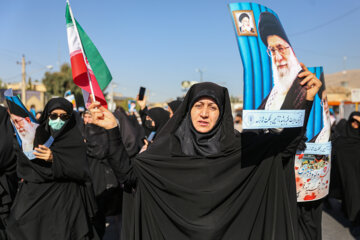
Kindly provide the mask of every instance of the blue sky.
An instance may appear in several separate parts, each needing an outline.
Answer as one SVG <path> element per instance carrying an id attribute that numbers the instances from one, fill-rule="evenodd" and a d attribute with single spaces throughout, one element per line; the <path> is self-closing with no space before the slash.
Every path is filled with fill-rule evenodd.
<path id="1" fill-rule="evenodd" d="M 236 96 L 242 95 L 242 82 L 243 70 L 230 14 L 227 4 L 236 1 L 220 0 L 181 0 L 175 1 L 151 0 L 97 0 L 70 0 L 74 15 L 100 51 L 113 76 L 113 81 L 119 86 L 114 90 L 128 96 L 135 96 L 140 85 L 147 87 L 150 94 L 150 101 L 163 101 L 182 95 L 180 83 L 185 80 L 198 81 L 201 75 L 195 71 L 196 67 L 204 70 L 203 80 L 216 82 L 227 87 L 231 95 Z M 360 0 L 304 0 L 300 1 L 288 0 L 262 0 L 257 2 L 270 8 L 277 12 L 299 60 L 309 66 L 323 66 L 325 73 L 332 73 L 348 69 L 360 69 L 360 22 L 358 18 L 360 11 Z M 42 80 L 46 65 L 53 65 L 56 72 L 60 63 L 69 62 L 65 20 L 65 0 L 16 0 L 16 1 L 0 1 L 0 78 L 6 81 L 21 81 L 21 66 L 16 64 L 24 53 L 31 64 L 27 66 L 28 75 L 35 79 Z M 316 31 L 305 31 L 320 25 Z M 342 59 L 347 55 L 347 61 Z"/>

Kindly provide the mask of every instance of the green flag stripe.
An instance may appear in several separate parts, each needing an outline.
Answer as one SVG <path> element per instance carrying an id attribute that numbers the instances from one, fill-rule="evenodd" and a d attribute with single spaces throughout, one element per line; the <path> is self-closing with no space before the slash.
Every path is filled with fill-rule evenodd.
<path id="1" fill-rule="evenodd" d="M 75 20 L 84 51 L 87 58 L 93 71 L 97 81 L 102 91 L 103 90 L 108 86 L 108 84 L 111 82 L 112 78 L 111 74 L 105 62 L 101 56 L 99 52 L 88 36 L 78 22 Z"/>

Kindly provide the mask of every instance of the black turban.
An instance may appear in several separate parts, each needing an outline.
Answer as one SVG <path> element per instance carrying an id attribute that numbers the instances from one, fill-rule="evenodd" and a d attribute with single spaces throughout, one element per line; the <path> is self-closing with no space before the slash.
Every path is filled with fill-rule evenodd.
<path id="1" fill-rule="evenodd" d="M 284 40 L 290 45 L 291 45 L 281 24 L 278 18 L 271 13 L 269 12 L 264 12 L 260 14 L 259 24 L 258 28 L 259 28 L 260 35 L 263 42 L 267 47 L 268 45 L 267 38 L 272 35 L 276 35 L 280 37 Z"/>
<path id="2" fill-rule="evenodd" d="M 239 21 L 241 22 L 243 18 L 245 18 L 246 17 L 250 19 L 249 15 L 246 13 L 242 13 L 239 17 Z"/>

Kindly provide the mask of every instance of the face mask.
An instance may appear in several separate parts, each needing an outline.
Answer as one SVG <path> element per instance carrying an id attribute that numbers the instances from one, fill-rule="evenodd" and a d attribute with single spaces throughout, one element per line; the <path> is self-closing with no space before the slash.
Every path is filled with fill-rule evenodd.
<path id="1" fill-rule="evenodd" d="M 64 121 L 59 118 L 58 118 L 55 120 L 49 119 L 49 126 L 54 130 L 58 130 L 62 128 L 62 127 L 65 123 L 65 121 Z"/>
<path id="2" fill-rule="evenodd" d="M 155 128 L 156 127 L 152 126 L 152 120 L 146 120 L 145 122 L 145 126 L 150 130 L 154 130 Z"/>

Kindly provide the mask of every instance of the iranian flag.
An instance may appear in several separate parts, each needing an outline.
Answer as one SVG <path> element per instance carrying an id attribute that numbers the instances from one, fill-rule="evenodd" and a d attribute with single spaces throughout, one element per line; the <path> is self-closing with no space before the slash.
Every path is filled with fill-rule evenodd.
<path id="1" fill-rule="evenodd" d="M 96 100 L 100 102 L 103 106 L 107 107 L 107 103 L 102 91 L 106 88 L 111 81 L 112 77 L 110 72 L 103 59 L 95 46 L 80 25 L 74 18 L 68 1 L 67 0 L 66 13 L 66 20 L 68 41 L 73 79 L 74 83 L 80 87 L 83 91 L 85 104 L 91 103 L 90 94 L 94 95 Z"/>

